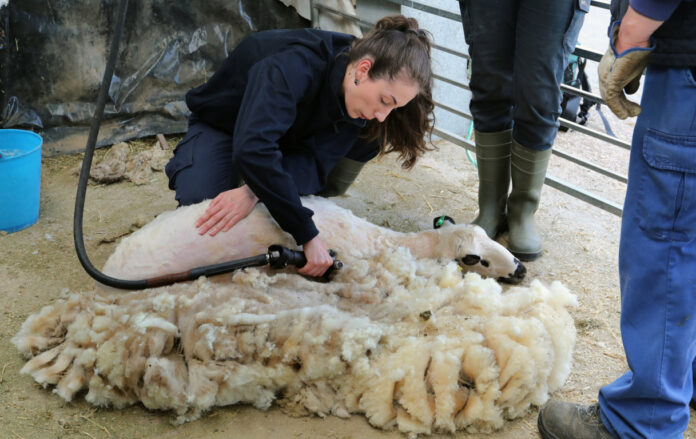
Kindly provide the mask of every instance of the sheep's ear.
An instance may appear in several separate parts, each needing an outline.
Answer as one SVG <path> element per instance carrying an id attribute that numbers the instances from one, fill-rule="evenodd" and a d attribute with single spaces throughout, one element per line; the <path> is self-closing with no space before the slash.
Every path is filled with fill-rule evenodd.
<path id="1" fill-rule="evenodd" d="M 449 224 L 455 224 L 455 221 L 450 217 L 446 215 L 440 215 L 442 216 L 435 217 L 433 220 L 433 225 L 434 229 L 438 229 L 439 228 L 445 226 Z"/>

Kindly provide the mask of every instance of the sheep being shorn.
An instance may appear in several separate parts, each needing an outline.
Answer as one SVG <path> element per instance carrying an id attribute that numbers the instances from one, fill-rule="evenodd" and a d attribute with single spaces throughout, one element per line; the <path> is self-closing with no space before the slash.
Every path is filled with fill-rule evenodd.
<path id="1" fill-rule="evenodd" d="M 208 201 L 163 213 L 144 227 L 122 241 L 104 265 L 103 272 L 113 277 L 130 280 L 148 278 L 265 253 L 270 245 L 278 244 L 291 248 L 296 247 L 293 238 L 279 227 L 262 204 L 257 205 L 252 213 L 228 231 L 215 236 L 199 235 L 194 224 L 209 205 Z M 525 277 L 526 269 L 506 248 L 488 237 L 480 227 L 468 224 L 458 224 L 416 233 L 400 233 L 371 223 L 354 215 L 349 211 L 324 198 L 316 197 L 305 197 L 302 204 L 314 212 L 313 218 L 326 245 L 337 251 L 339 258 L 348 264 L 356 260 L 372 257 L 385 248 L 407 247 L 417 257 L 457 261 L 464 271 L 473 271 L 487 277 L 493 277 L 516 284 Z"/>
<path id="2" fill-rule="evenodd" d="M 70 294 L 28 318 L 12 341 L 29 360 L 21 370 L 68 401 L 84 388 L 87 400 L 95 405 L 121 407 L 140 402 L 147 408 L 174 411 L 178 423 L 193 420 L 212 407 L 248 403 L 264 410 L 274 403 L 289 413 L 346 416 L 362 412 L 373 426 L 386 429 L 396 428 L 411 435 L 456 431 L 487 432 L 500 428 L 505 420 L 522 416 L 531 405 L 540 405 L 567 379 L 576 332 L 567 308 L 575 305 L 575 297 L 558 282 L 547 288 L 536 280 L 528 287 L 512 287 L 503 294 L 499 283 L 470 272 L 463 279 L 457 263 L 415 258 L 407 248 L 383 248 L 370 257 L 353 259 L 328 283 L 317 283 L 293 274 L 279 273 L 272 275 L 256 268 L 236 272 L 225 282 L 201 278 L 194 282 L 136 292 Z"/>

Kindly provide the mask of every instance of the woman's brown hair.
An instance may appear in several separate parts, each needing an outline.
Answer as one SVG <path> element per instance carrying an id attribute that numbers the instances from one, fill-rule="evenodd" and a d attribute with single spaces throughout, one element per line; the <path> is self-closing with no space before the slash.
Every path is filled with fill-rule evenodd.
<path id="1" fill-rule="evenodd" d="M 432 75 L 430 55 L 431 41 L 429 32 L 419 28 L 417 20 L 400 15 L 393 15 L 380 19 L 373 30 L 364 37 L 353 42 L 349 53 L 349 64 L 366 57 L 372 58 L 373 62 L 368 74 L 371 79 L 402 79 L 415 81 L 419 86 L 419 94 L 405 106 L 394 109 L 382 123 L 372 120 L 368 122 L 365 135 L 369 141 L 379 141 L 383 153 L 397 152 L 404 168 L 412 168 L 419 157 L 425 152 L 432 149 L 427 146 L 426 134 L 430 140 L 434 123 L 434 104 L 432 98 Z"/>

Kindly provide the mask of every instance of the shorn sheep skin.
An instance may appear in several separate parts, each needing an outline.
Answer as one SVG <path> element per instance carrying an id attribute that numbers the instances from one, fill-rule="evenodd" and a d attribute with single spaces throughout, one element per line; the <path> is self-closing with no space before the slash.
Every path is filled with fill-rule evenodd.
<path id="1" fill-rule="evenodd" d="M 104 265 L 103 273 L 117 278 L 133 280 L 186 271 L 195 267 L 205 266 L 265 253 L 270 245 L 277 244 L 295 249 L 294 240 L 277 225 L 261 203 L 245 218 L 228 231 L 214 236 L 198 234 L 194 224 L 207 208 L 209 200 L 195 205 L 183 207 L 161 214 L 154 220 L 122 241 Z M 442 228 L 414 233 L 401 233 L 370 223 L 327 199 L 318 197 L 305 197 L 302 204 L 314 212 L 314 220 L 326 245 L 337 251 L 339 258 L 348 263 L 356 259 L 372 257 L 384 248 L 406 247 L 417 257 L 457 261 L 464 271 L 473 271 L 487 277 L 492 277 L 516 284 L 524 278 L 527 269 L 505 247 L 487 237 L 482 228 L 469 224 L 450 225 L 447 221 Z"/>

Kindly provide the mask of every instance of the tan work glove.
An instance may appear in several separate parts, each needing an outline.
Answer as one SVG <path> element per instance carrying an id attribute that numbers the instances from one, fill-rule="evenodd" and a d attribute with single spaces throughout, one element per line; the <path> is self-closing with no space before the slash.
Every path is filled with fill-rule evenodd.
<path id="1" fill-rule="evenodd" d="M 641 76 L 648 63 L 648 59 L 652 48 L 636 48 L 625 51 L 621 54 L 617 54 L 615 48 L 615 42 L 618 34 L 619 26 L 617 22 L 612 26 L 610 46 L 598 66 L 600 91 L 603 100 L 615 115 L 621 119 L 638 116 L 641 111 L 640 105 L 628 100 L 625 94 L 633 94 L 638 90 Z"/>

